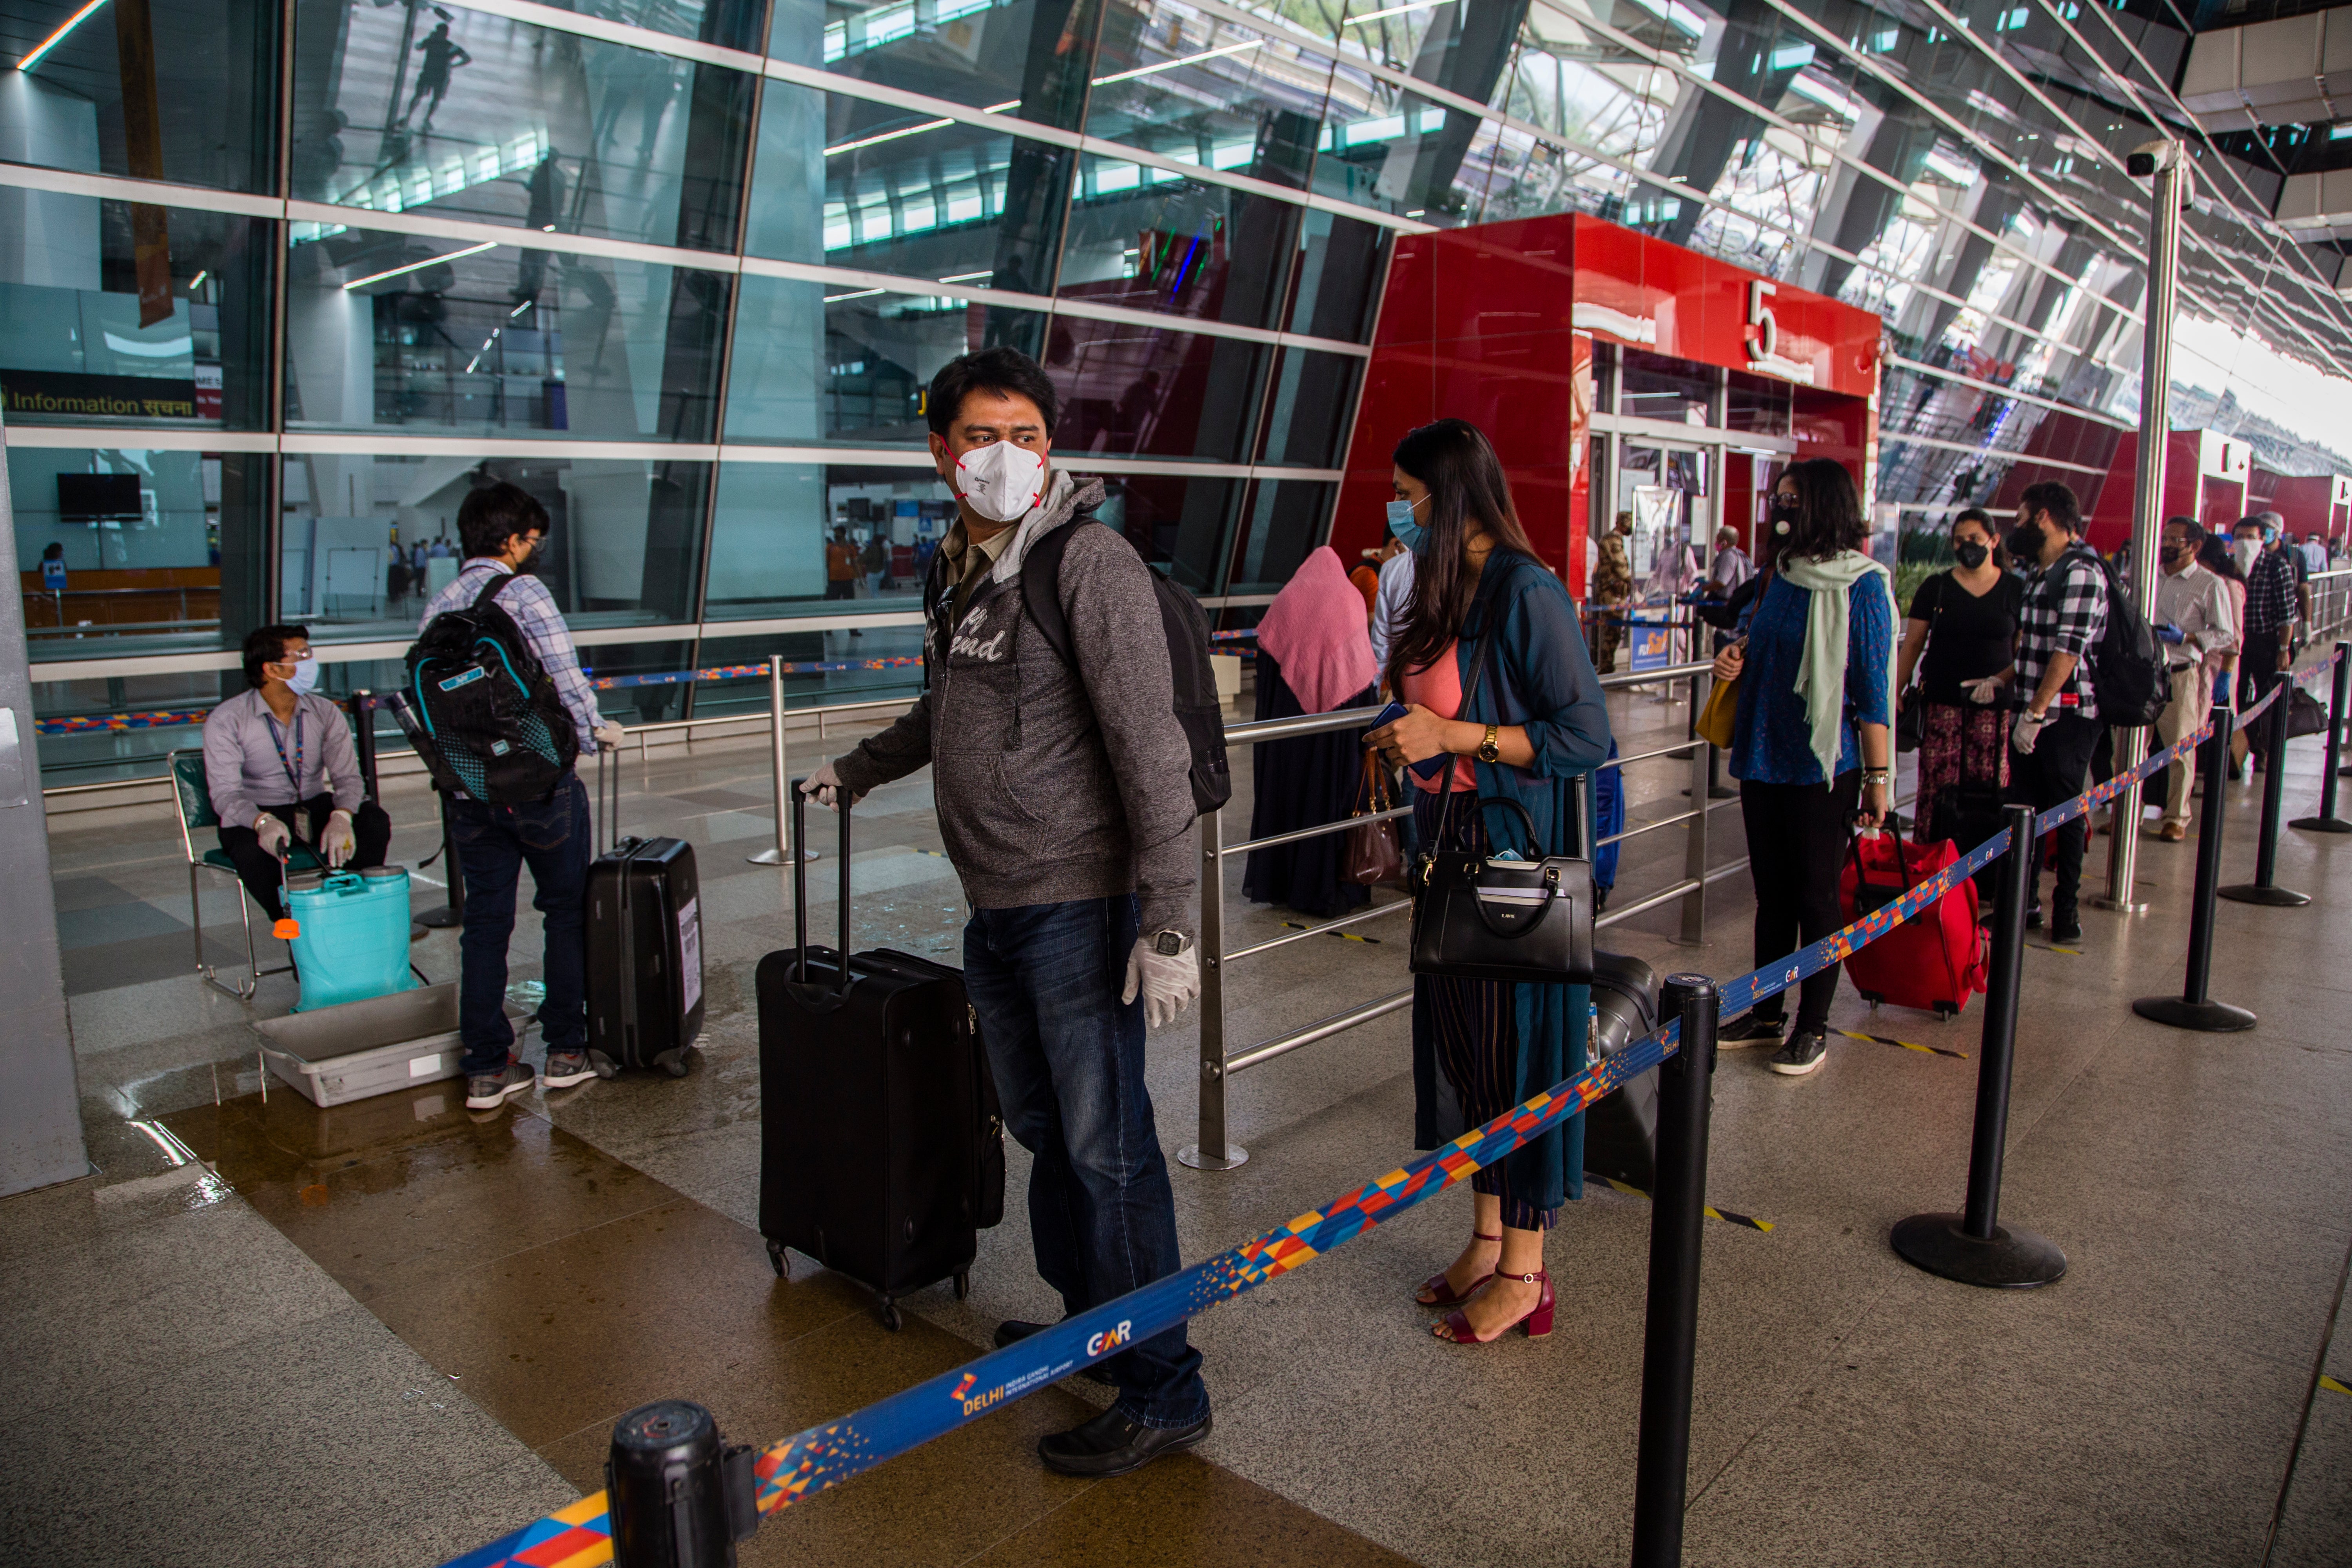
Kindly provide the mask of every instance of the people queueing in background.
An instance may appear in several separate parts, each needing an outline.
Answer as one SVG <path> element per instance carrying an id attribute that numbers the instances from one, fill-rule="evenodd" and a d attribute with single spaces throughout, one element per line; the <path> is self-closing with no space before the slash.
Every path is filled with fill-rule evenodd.
<path id="1" fill-rule="evenodd" d="M 2281 548 L 2277 530 L 2265 514 L 2242 517 L 2232 530 L 2232 553 L 2246 579 L 2245 614 L 2242 623 L 2240 709 L 2250 708 L 2281 680 L 2293 663 L 2294 630 L 2308 587 L 2297 582 L 2292 552 Z M 2259 720 L 2243 732 L 2257 773 L 2266 766 L 2269 727 Z"/>
<path id="2" fill-rule="evenodd" d="M 2104 735 L 2089 661 L 2107 625 L 2107 579 L 2100 560 L 2084 542 L 2078 501 L 2071 488 L 2053 480 L 2026 487 L 2008 544 L 2011 555 L 2026 573 L 2028 587 L 2008 687 L 2017 711 L 2011 730 L 2011 799 L 2048 811 L 2085 788 L 2094 751 Z M 2055 833 L 2055 869 L 2048 930 L 2054 943 L 2064 945 L 2080 942 L 2079 892 L 2089 827 L 2087 816 L 2077 816 Z M 2040 929 L 2043 921 L 2038 900 L 2041 856 L 2029 857 L 2029 927 Z"/>
<path id="3" fill-rule="evenodd" d="M 1416 555 L 1388 530 L 1385 536 L 1396 548 L 1381 563 L 1378 586 L 1370 630 L 1370 641 L 1377 669 L 1385 677 L 1391 647 L 1412 598 L 1416 578 Z"/>
<path id="4" fill-rule="evenodd" d="M 1614 668 L 1617 649 L 1625 634 L 1624 622 L 1634 589 L 1629 546 L 1633 529 L 1633 513 L 1620 510 L 1609 533 L 1599 541 L 1599 560 L 1589 580 L 1588 613 L 1591 634 L 1589 643 L 1591 661 L 1598 672 L 1606 675 Z"/>
<path id="5" fill-rule="evenodd" d="M 1914 838 L 1924 844 L 1946 839 L 1969 847 L 2000 829 L 2000 804 L 2009 784 L 2008 710 L 2002 673 L 2010 668 L 2025 589 L 2021 580 L 2011 573 L 1990 515 L 1972 506 L 1956 515 L 1948 531 L 1955 565 L 1921 582 L 1906 612 L 1897 666 L 1898 712 L 1919 709 Z M 1991 867 L 1978 877 L 1979 889 L 1990 892 Z"/>
<path id="6" fill-rule="evenodd" d="M 447 801 L 451 841 L 464 884 L 459 1023 L 469 1110 L 488 1110 L 533 1086 L 533 1070 L 511 1056 L 514 1030 L 504 1011 L 520 870 L 530 867 L 544 934 L 544 996 L 538 1015 L 547 1058 L 539 1082 L 546 1089 L 571 1087 L 594 1076 L 587 1053 L 584 893 L 594 843 L 588 795 L 576 773 L 567 773 L 542 802 L 499 805 L 457 794 Z M 551 527 L 544 507 L 519 485 L 501 481 L 469 492 L 458 509 L 457 522 L 467 558 L 455 578 L 426 604 L 419 630 L 445 611 L 466 609 L 497 579 L 506 579 L 492 600 L 511 617 L 573 721 L 582 755 L 619 745 L 624 726 L 600 715 L 563 616 L 547 585 L 530 569 Z"/>
<path id="7" fill-rule="evenodd" d="M 2228 652 L 2210 657 L 2206 662 L 2212 702 L 2235 710 L 2246 625 L 2247 587 L 2245 575 L 2235 556 L 2233 534 L 2209 531 L 2198 550 L 2199 564 L 2221 580 L 2230 600 L 2231 624 L 2236 630 L 2237 642 Z M 2233 731 L 2230 755 L 2226 760 L 2226 775 L 2231 782 L 2240 781 L 2247 747 L 2242 731 Z M 2198 748 L 2199 776 L 2202 776 L 2215 742 L 2210 738 Z"/>
<path id="8" fill-rule="evenodd" d="M 825 547 L 827 582 L 824 596 L 827 600 L 854 600 L 860 575 L 860 558 L 857 547 L 848 540 L 846 525 L 836 525 Z M 863 637 L 862 628 L 852 627 L 851 637 Z"/>
<path id="9" fill-rule="evenodd" d="M 1173 679 L 1152 571 L 1120 533 L 1091 521 L 1105 488 L 1050 465 L 1059 401 L 1055 385 L 1036 362 L 1010 347 L 988 347 L 948 362 L 929 383 L 926 405 L 934 465 L 957 495 L 958 516 L 933 556 L 922 591 L 929 687 L 903 718 L 817 771 L 803 789 L 841 810 L 872 789 L 931 763 L 941 836 L 973 910 L 964 931 L 965 984 L 1011 1134 L 1033 1156 L 1028 1201 L 1036 1268 L 1072 1315 L 1172 1274 L 1181 1265 L 1171 1189 L 1145 1078 L 1146 1027 L 1169 1025 L 1201 992 L 1192 908 L 1195 883 L 1190 747 L 1173 710 Z M 1201 1440 L 1212 1425 L 1200 1357 L 1181 1323 L 1097 1361 L 1119 1393 L 1108 1411 L 1037 1444 L 1043 1462 L 1059 1473 L 1093 1478 L 1120 1475 Z M 1040 538 L 1066 528 L 1055 590 L 1064 608 L 1076 661 L 1067 665 L 1025 610 L 1024 566 Z M 1012 1319 L 995 1331 L 1000 1348 L 1036 1332 L 1042 1325 Z"/>
<path id="10" fill-rule="evenodd" d="M 1745 615 L 1740 639 L 1715 658 L 1714 679 L 1738 681 L 1729 770 L 1740 783 L 1741 807 L 1757 899 L 1752 956 L 1765 969 L 1843 925 L 1839 884 L 1852 824 L 1874 828 L 1891 810 L 1895 611 L 1888 572 L 1866 553 L 1869 529 L 1853 479 L 1833 458 L 1793 462 L 1778 479 L 1771 498 L 1770 574 Z M 1777 1043 L 1769 1067 L 1788 1077 L 1811 1074 L 1825 1060 L 1829 1013 L 1841 969 L 1832 963 L 1803 982 L 1793 1024 L 1782 1039 L 1785 997 L 1778 993 L 1723 1026 L 1718 1042 L 1727 1048 Z"/>
<path id="11" fill-rule="evenodd" d="M 1348 574 L 1349 581 L 1357 588 L 1363 600 L 1368 627 L 1377 616 L 1380 597 L 1381 573 L 1390 560 L 1404 552 L 1402 546 L 1384 527 L 1381 544 L 1378 548 L 1363 550 L 1360 562 Z"/>
<path id="12" fill-rule="evenodd" d="M 2303 541 L 2302 550 L 2310 573 L 2320 573 L 2328 570 L 2329 558 L 2326 543 L 2318 531 L 2307 531 Z"/>
<path id="13" fill-rule="evenodd" d="M 1387 680 L 1409 711 L 1364 737 L 1391 764 L 1444 761 L 1433 779 L 1411 771 L 1417 841 L 1437 848 L 1539 858 L 1591 842 L 1590 814 L 1573 780 L 1601 763 L 1611 745 L 1607 709 L 1567 589 L 1538 559 L 1518 519 L 1501 462 L 1485 435 L 1466 422 L 1445 418 L 1411 431 L 1394 448 L 1390 527 L 1421 563 L 1388 654 Z M 1443 1122 L 1435 1081 L 1442 1071 L 1466 1126 L 1486 1122 L 1586 1066 L 1590 985 L 1517 984 L 1423 973 L 1415 979 L 1412 1033 L 1418 1147 L 1432 1147 L 1464 1130 Z M 1532 1338 L 1550 1331 L 1554 1296 L 1542 1249 L 1564 1198 L 1581 1194 L 1583 1122 L 1580 1114 L 1475 1173 L 1473 1237 L 1450 1266 L 1423 1282 L 1416 1300 L 1448 1312 L 1432 1331 L 1456 1343 L 1487 1342 L 1521 1323 Z M 1476 647 L 1492 629 L 1491 659 L 1473 688 L 1465 689 Z M 1517 816 L 1482 802 L 1516 801 L 1534 826 L 1529 843 Z"/>
<path id="14" fill-rule="evenodd" d="M 879 597 L 889 584 L 890 548 L 885 541 L 882 526 L 877 524 L 870 531 L 860 559 L 869 596 Z"/>
<path id="15" fill-rule="evenodd" d="M 2208 672 L 2217 660 L 2233 654 L 2239 643 L 2231 584 L 2200 563 L 2200 552 L 2208 537 L 2195 519 L 2175 515 L 2162 524 L 2159 578 L 2153 618 L 2162 641 L 2171 681 L 2171 696 L 2157 724 L 2158 746 L 2170 747 L 2200 728 L 2214 699 L 2214 683 Z M 2179 842 L 2186 837 L 2191 779 L 2188 760 L 2176 758 L 2167 768 L 2163 810 L 2153 835 L 2163 840 Z"/>
<path id="16" fill-rule="evenodd" d="M 275 921 L 285 914 L 281 900 L 282 862 L 297 843 L 311 851 L 330 868 L 361 869 L 383 864 L 392 827 L 383 808 L 365 799 L 354 742 L 341 707 L 315 689 L 320 668 L 302 625 L 270 625 L 247 633 L 241 650 L 247 690 L 215 706 L 204 723 L 203 743 L 207 793 L 218 823 L 218 839 L 255 903 Z"/>
<path id="17" fill-rule="evenodd" d="M 1748 552 L 1739 546 L 1738 531 L 1727 525 L 1717 529 L 1714 537 L 1714 553 L 1706 573 L 1706 597 L 1718 602 L 1727 601 L 1738 587 L 1755 574 L 1755 566 Z"/>
<path id="18" fill-rule="evenodd" d="M 1337 552 L 1324 545 L 1310 553 L 1271 604 L 1257 628 L 1255 718 L 1264 721 L 1373 705 L 1378 685 L 1360 589 L 1348 579 Z M 1366 792 L 1365 759 L 1358 731 L 1338 731 L 1255 743 L 1253 750 L 1254 798 L 1249 837 L 1255 839 L 1333 822 L 1347 816 Z M 1249 852 L 1244 879 L 1244 896 L 1257 902 L 1284 905 L 1308 915 L 1328 919 L 1367 902 L 1370 889 L 1346 877 L 1347 836 L 1328 834 Z"/>

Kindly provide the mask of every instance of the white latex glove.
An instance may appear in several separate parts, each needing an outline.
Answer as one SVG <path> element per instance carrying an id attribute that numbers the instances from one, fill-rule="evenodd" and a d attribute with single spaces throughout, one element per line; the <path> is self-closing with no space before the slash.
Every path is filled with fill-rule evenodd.
<path id="1" fill-rule="evenodd" d="M 592 732 L 600 748 L 606 751 L 617 750 L 625 732 L 625 726 L 619 722 L 600 714 L 598 722 Z"/>
<path id="2" fill-rule="evenodd" d="M 257 817 L 254 826 L 259 845 L 265 853 L 282 857 L 292 840 L 291 831 L 282 819 L 271 813 L 262 812 Z"/>
<path id="3" fill-rule="evenodd" d="M 837 807 L 845 788 L 837 773 L 834 761 L 828 761 L 813 774 L 803 781 L 801 787 L 803 795 L 828 807 Z M 860 795 L 848 797 L 852 805 L 864 797 Z"/>
<path id="4" fill-rule="evenodd" d="M 1967 692 L 1971 702 L 1981 705 L 1989 705 L 1998 700 L 2003 682 L 1997 677 L 1989 677 L 1979 679 L 1963 681 L 1961 685 Z"/>
<path id="5" fill-rule="evenodd" d="M 350 814 L 339 808 L 331 813 L 320 837 L 320 847 L 329 866 L 333 868 L 341 868 L 356 852 L 355 832 Z"/>
<path id="6" fill-rule="evenodd" d="M 2033 752 L 2040 731 L 2045 721 L 2028 710 L 2020 712 L 2013 727 L 2011 740 L 2012 748 L 2021 754 L 2029 755 Z"/>
<path id="7" fill-rule="evenodd" d="M 1201 982 L 1197 949 L 1190 946 L 1178 955 L 1162 954 L 1148 938 L 1139 940 L 1130 953 L 1121 1000 L 1122 1005 L 1132 1003 L 1140 991 L 1145 1002 L 1148 1027 L 1158 1028 L 1174 1020 L 1201 993 Z"/>

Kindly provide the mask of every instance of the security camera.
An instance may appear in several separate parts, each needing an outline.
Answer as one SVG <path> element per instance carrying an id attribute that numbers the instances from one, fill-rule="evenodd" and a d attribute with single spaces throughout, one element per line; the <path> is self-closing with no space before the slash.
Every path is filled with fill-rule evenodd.
<path id="1" fill-rule="evenodd" d="M 2183 144 L 2179 141 L 2167 138 L 2149 142 L 2129 153 L 2126 160 L 2127 174 L 2136 178 L 2151 177 L 2160 170 L 2179 167 L 2183 154 Z"/>

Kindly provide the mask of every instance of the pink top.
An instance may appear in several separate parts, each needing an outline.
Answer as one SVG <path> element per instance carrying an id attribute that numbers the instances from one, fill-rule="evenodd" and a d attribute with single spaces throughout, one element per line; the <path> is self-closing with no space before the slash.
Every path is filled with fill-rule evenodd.
<path id="1" fill-rule="evenodd" d="M 1402 673 L 1403 699 L 1408 704 L 1423 706 L 1440 717 L 1450 720 L 1458 718 L 1463 700 L 1455 641 L 1448 641 L 1432 665 L 1423 669 L 1407 669 Z M 1454 789 L 1475 795 L 1477 789 L 1474 761 L 1463 755 L 1454 763 Z M 1444 789 L 1445 774 L 1442 768 L 1434 777 L 1424 778 L 1415 773 L 1408 775 L 1422 791 L 1435 794 Z"/>

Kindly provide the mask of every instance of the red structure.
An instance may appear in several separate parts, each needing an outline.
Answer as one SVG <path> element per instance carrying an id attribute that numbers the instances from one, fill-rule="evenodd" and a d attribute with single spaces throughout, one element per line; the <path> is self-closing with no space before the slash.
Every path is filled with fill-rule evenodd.
<path id="1" fill-rule="evenodd" d="M 2352 476 L 2336 475 L 2293 477 L 2278 475 L 2257 466 L 2251 471 L 2249 510 L 2275 510 L 2282 515 L 2290 536 L 2298 541 L 2314 531 L 2329 540 L 2343 539 L 2352 529 Z"/>
<path id="2" fill-rule="evenodd" d="M 2242 440 L 2226 438 L 2210 431 L 2173 431 L 2168 437 L 2160 517 L 2194 516 L 2209 529 L 2226 530 L 2250 510 L 2251 447 Z M 2139 436 L 2134 432 L 2122 434 L 2116 441 L 2105 482 L 2098 484 L 2086 537 L 2095 549 L 2111 552 L 2130 541 Z M 2005 485 L 2002 494 L 2015 504 Z"/>
<path id="3" fill-rule="evenodd" d="M 1873 314 L 1592 217 L 1563 214 L 1409 237 L 1397 242 L 1349 454 L 1331 542 L 1345 559 L 1380 542 L 1395 443 L 1412 427 L 1442 416 L 1465 417 L 1488 433 L 1507 468 L 1522 521 L 1542 557 L 1582 597 L 1593 419 L 1593 348 L 1598 342 L 1790 384 L 1792 456 L 1829 455 L 1847 464 L 1868 496 L 1875 447 L 1880 320 Z M 1748 465 L 1725 462 L 1723 516 L 1737 526 L 1753 514 Z M 1694 428 L 1688 433 L 1728 451 L 1743 438 L 1722 429 Z"/>

